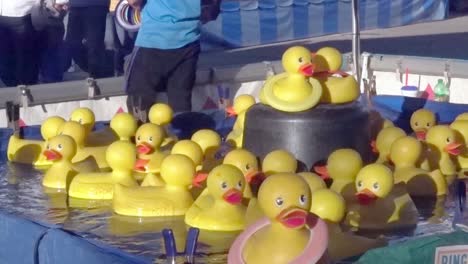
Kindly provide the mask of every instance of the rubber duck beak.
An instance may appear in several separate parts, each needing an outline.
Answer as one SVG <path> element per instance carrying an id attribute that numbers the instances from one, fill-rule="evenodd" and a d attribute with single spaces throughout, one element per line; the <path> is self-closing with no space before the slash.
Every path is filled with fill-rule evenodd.
<path id="1" fill-rule="evenodd" d="M 149 162 L 149 160 L 143 159 L 137 159 L 137 160 L 135 164 L 134 169 L 140 171 L 146 171 L 146 167 Z"/>
<path id="2" fill-rule="evenodd" d="M 201 183 L 203 183 L 208 177 L 208 173 L 198 172 L 195 176 L 192 181 L 192 185 L 199 188 L 202 187 Z"/>
<path id="3" fill-rule="evenodd" d="M 233 189 L 228 190 L 223 196 L 223 199 L 227 202 L 233 205 L 236 205 L 241 203 L 242 201 L 243 195 L 241 191 L 233 188 Z"/>
<path id="4" fill-rule="evenodd" d="M 417 130 L 419 131 L 415 131 L 416 138 L 419 140 L 424 141 L 426 138 L 427 131 L 425 130 Z"/>
<path id="5" fill-rule="evenodd" d="M 376 145 L 376 141 L 374 140 L 372 140 L 370 144 L 371 148 L 372 148 L 372 152 L 376 154 L 380 153 L 379 152 Z"/>
<path id="6" fill-rule="evenodd" d="M 307 63 L 299 67 L 299 73 L 307 77 L 311 77 L 314 73 L 315 65 L 314 65 L 311 63 Z"/>
<path id="7" fill-rule="evenodd" d="M 297 229 L 295 228 L 300 228 L 306 225 L 307 223 L 309 213 L 306 211 L 302 209 L 296 207 L 292 207 L 284 210 L 278 215 L 276 219 L 284 225 L 285 227 L 292 228 Z"/>
<path id="8" fill-rule="evenodd" d="M 326 165 L 322 166 L 314 166 L 314 171 L 324 180 L 326 180 L 331 179 Z"/>
<path id="9" fill-rule="evenodd" d="M 228 106 L 225 110 L 228 117 L 234 117 L 238 115 L 237 113 L 234 109 L 234 107 L 230 106 L 229 108 Z"/>
<path id="10" fill-rule="evenodd" d="M 360 192 L 356 193 L 356 198 L 357 196 L 358 202 L 362 205 L 368 205 L 375 201 L 378 197 L 371 191 L 369 189 L 365 189 Z"/>
<path id="11" fill-rule="evenodd" d="M 58 160 L 62 158 L 62 155 L 58 152 L 54 150 L 45 150 L 43 153 L 43 154 L 46 158 L 46 159 L 50 161 L 54 161 Z"/>
<path id="12" fill-rule="evenodd" d="M 461 152 L 462 152 L 460 147 L 463 145 L 459 143 L 449 143 L 451 144 L 447 144 L 444 148 L 444 152 L 445 151 L 450 154 L 456 156 L 461 154 Z"/>
<path id="13" fill-rule="evenodd" d="M 248 183 L 250 183 L 255 180 L 256 177 L 259 177 L 264 176 L 263 173 L 256 170 L 250 169 L 252 170 L 248 170 L 245 175 L 245 178 Z"/>
<path id="14" fill-rule="evenodd" d="M 138 154 L 147 154 L 151 153 L 154 150 L 152 146 L 145 142 L 142 143 L 138 145 L 137 146 L 137 150 Z"/>

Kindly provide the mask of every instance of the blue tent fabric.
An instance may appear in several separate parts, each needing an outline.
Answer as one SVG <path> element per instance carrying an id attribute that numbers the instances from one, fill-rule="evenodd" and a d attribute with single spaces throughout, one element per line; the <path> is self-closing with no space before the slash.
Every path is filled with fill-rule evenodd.
<path id="1" fill-rule="evenodd" d="M 206 24 L 203 28 L 203 42 L 208 46 L 220 46 L 228 48 L 252 46 L 284 41 L 314 37 L 330 34 L 352 32 L 351 0 L 226 0 L 222 2 L 221 13 L 217 20 Z M 439 20 L 447 18 L 448 0 L 361 0 L 360 5 L 360 26 L 361 30 L 392 27 L 434 20 Z"/>

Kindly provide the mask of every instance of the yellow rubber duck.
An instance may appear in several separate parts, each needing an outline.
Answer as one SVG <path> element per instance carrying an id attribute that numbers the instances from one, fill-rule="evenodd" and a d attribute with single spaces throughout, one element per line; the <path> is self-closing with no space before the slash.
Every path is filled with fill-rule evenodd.
<path id="1" fill-rule="evenodd" d="M 382 116 L 378 111 L 374 110 L 369 110 L 369 127 L 370 137 L 374 139 L 377 138 L 378 133 L 383 129 L 394 126 L 393 122 L 389 120 L 382 117 Z"/>
<path id="2" fill-rule="evenodd" d="M 133 176 L 133 170 L 137 154 L 135 145 L 127 141 L 116 141 L 107 148 L 106 155 L 106 159 L 112 171 L 110 172 L 82 173 L 76 175 L 71 184 L 69 190 L 69 196 L 74 198 L 100 200 L 105 200 L 112 199 L 114 194 L 114 186 L 116 183 L 127 186 L 139 186 Z"/>
<path id="3" fill-rule="evenodd" d="M 398 183 L 402 182 L 406 183 L 408 192 L 412 196 L 437 196 L 446 195 L 448 191 L 447 187 L 447 183 L 444 176 L 439 169 L 432 172 L 428 172 L 415 166 L 421 159 L 423 151 L 423 146 L 419 140 L 412 137 L 407 136 L 398 139 L 392 144 L 390 157 L 395 167 L 394 170 L 394 182 Z"/>
<path id="4" fill-rule="evenodd" d="M 162 146 L 166 146 L 177 141 L 177 137 L 169 132 L 168 127 L 172 121 L 174 113 L 172 108 L 168 105 L 163 103 L 155 103 L 150 109 L 148 115 L 149 122 L 158 125 L 164 128 L 166 133 L 166 136 L 163 142 L 162 141 Z"/>
<path id="5" fill-rule="evenodd" d="M 244 231 L 231 247 L 228 258 L 228 263 L 265 263 L 274 264 L 297 263 L 317 263 L 326 252 L 328 241 L 328 233 L 326 225 L 323 221 L 309 213 L 311 206 L 311 195 L 308 185 L 300 175 L 289 173 L 280 173 L 266 178 L 261 187 L 258 194 L 259 204 L 266 216 Z"/>
<path id="6" fill-rule="evenodd" d="M 464 146 L 462 149 L 462 153 L 461 154 L 457 156 L 457 164 L 459 169 L 463 170 L 460 175 L 464 178 L 468 175 L 464 175 L 465 171 L 468 170 L 468 114 L 463 114 L 454 119 L 456 120 L 450 124 L 450 128 L 454 130 L 457 134 L 457 136 L 460 140 L 460 142 L 463 142 Z M 464 116 L 466 115 L 466 119 L 464 119 L 465 117 Z"/>
<path id="7" fill-rule="evenodd" d="M 309 186 L 312 193 L 313 194 L 316 190 L 325 189 L 327 188 L 327 186 L 325 182 L 318 174 L 310 172 L 301 172 L 297 174 L 301 176 L 302 176 Z"/>
<path id="8" fill-rule="evenodd" d="M 53 116 L 48 118 L 42 123 L 41 128 L 41 135 L 44 140 L 34 140 L 20 139 L 18 134 L 14 134 L 10 137 L 8 145 L 7 153 L 7 157 L 9 161 L 18 163 L 27 164 L 32 164 L 40 167 L 49 166 L 53 163 L 46 160 L 42 154 L 45 149 L 45 142 L 58 134 L 58 131 L 65 121 L 64 119 L 58 116 Z"/>
<path id="9" fill-rule="evenodd" d="M 356 151 L 352 149 L 338 149 L 331 153 L 327 160 L 326 166 L 315 166 L 314 169 L 324 180 L 332 179 L 332 183 L 330 189 L 342 195 L 347 200 L 354 197 L 355 191 L 355 181 L 357 174 L 363 167 L 363 162 L 360 154 Z"/>
<path id="10" fill-rule="evenodd" d="M 244 95 L 240 95 L 234 99 L 234 103 L 232 107 L 230 107 L 226 110 L 229 117 L 230 116 L 238 116 L 234 124 L 232 131 L 228 134 L 226 139 L 228 143 L 234 147 L 241 148 L 243 145 L 243 136 L 244 132 L 245 116 L 248 109 L 256 103 L 254 97 L 245 93 Z"/>
<path id="11" fill-rule="evenodd" d="M 356 100 L 360 94 L 360 90 L 357 81 L 353 76 L 339 70 L 342 68 L 342 54 L 337 49 L 330 47 L 325 47 L 318 50 L 313 57 L 313 62 L 316 66 L 314 75 L 320 82 L 323 89 L 323 93 L 321 99 L 321 103 L 328 103 L 337 104 L 348 103 Z M 339 77 L 335 76 L 339 74 Z"/>
<path id="12" fill-rule="evenodd" d="M 232 165 L 241 170 L 247 183 L 244 189 L 243 197 L 247 199 L 252 198 L 252 191 L 250 185 L 254 178 L 259 172 L 259 166 L 258 161 L 256 156 L 247 150 L 239 148 L 240 149 L 235 149 L 227 153 L 223 160 L 223 164 Z"/>
<path id="13" fill-rule="evenodd" d="M 181 154 L 186 156 L 190 158 L 193 162 L 196 167 L 196 170 L 199 171 L 202 169 L 203 159 L 203 151 L 201 147 L 195 142 L 191 140 L 182 140 L 175 143 L 171 151 L 171 154 Z"/>
<path id="14" fill-rule="evenodd" d="M 78 123 L 85 127 L 85 146 L 106 146 L 110 144 L 116 140 L 115 136 L 110 130 L 106 129 L 99 131 L 93 131 L 95 124 L 95 115 L 93 111 L 89 108 L 85 107 L 76 108 L 71 114 L 69 121 L 73 121 Z"/>
<path id="15" fill-rule="evenodd" d="M 71 161 L 77 150 L 75 141 L 70 136 L 64 135 L 59 135 L 61 136 L 56 136 L 47 141 L 46 149 L 43 153 L 47 160 L 54 162 L 46 172 L 42 181 L 42 185 L 49 188 L 60 189 L 67 189 L 71 182 L 73 178 L 78 172 L 74 167 Z"/>
<path id="16" fill-rule="evenodd" d="M 165 184 L 159 175 L 160 168 L 162 161 L 167 155 L 159 150 L 165 137 L 165 131 L 161 126 L 151 123 L 146 123 L 139 127 L 135 136 L 135 142 L 137 146 L 138 159 L 135 164 L 135 171 L 142 173 L 146 174 L 141 186 L 161 186 Z"/>
<path id="17" fill-rule="evenodd" d="M 191 140 L 196 143 L 200 146 L 203 152 L 204 156 L 203 166 L 202 170 L 208 172 L 222 162 L 222 160 L 216 157 L 216 155 L 221 145 L 222 141 L 221 137 L 216 131 L 208 129 L 199 130 L 192 135 Z"/>
<path id="18" fill-rule="evenodd" d="M 400 128 L 392 126 L 394 127 L 388 127 L 380 131 L 377 136 L 376 140 L 371 142 L 372 151 L 378 155 L 376 163 L 381 163 L 386 164 L 390 163 L 389 154 L 390 156 L 390 150 L 391 146 L 396 139 L 406 136 L 406 133 Z"/>
<path id="19" fill-rule="evenodd" d="M 425 140 L 427 130 L 436 125 L 436 118 L 435 114 L 431 111 L 426 109 L 420 109 L 412 113 L 410 120 L 410 125 L 417 139 L 421 140 Z"/>
<path id="20" fill-rule="evenodd" d="M 349 204 L 348 208 L 348 212 L 344 221 L 345 225 L 365 230 L 389 230 L 415 227 L 418 221 L 418 212 L 416 207 L 406 190 L 405 184 L 400 184 L 394 185 L 394 179 L 391 171 L 386 165 L 374 163 L 366 166 L 361 169 L 356 178 L 356 202 Z"/>
<path id="21" fill-rule="evenodd" d="M 343 219 L 346 213 L 346 203 L 343 197 L 338 193 L 332 190 L 324 188 L 312 191 L 312 205 L 310 211 L 322 219 L 327 223 L 329 236 L 328 251 L 330 257 L 333 261 L 337 261 L 362 254 L 370 249 L 384 246 L 388 243 L 383 239 L 372 239 L 356 235 L 352 232 L 342 230 L 340 223 Z"/>
<path id="22" fill-rule="evenodd" d="M 447 184 L 451 185 L 455 179 L 457 174 L 457 170 L 456 165 L 452 159 L 452 156 L 457 156 L 461 154 L 462 148 L 462 143 L 460 143 L 455 131 L 446 125 L 437 125 L 428 130 L 426 137 L 427 149 L 426 154 L 430 164 L 430 167 L 432 170 L 439 169 L 446 178 Z"/>
<path id="23" fill-rule="evenodd" d="M 178 154 L 171 154 L 164 159 L 161 165 L 161 176 L 167 185 L 160 187 L 149 186 L 147 187 L 129 187 L 118 184 L 115 187 L 113 202 L 113 206 L 114 212 L 121 215 L 145 217 L 175 216 L 180 215 L 184 215 L 193 203 L 193 198 L 189 189 L 192 183 L 195 173 L 195 166 L 190 158 L 184 155 Z"/>
<path id="24" fill-rule="evenodd" d="M 110 124 L 110 128 L 114 133 L 116 136 L 118 140 L 122 140 L 129 141 L 134 137 L 136 132 L 138 128 L 137 120 L 134 117 L 134 116 L 128 113 L 123 112 L 121 113 L 117 113 L 111 120 Z"/>
<path id="25" fill-rule="evenodd" d="M 207 181 L 207 188 L 208 192 L 197 199 L 187 212 L 185 216 L 185 221 L 187 225 L 201 229 L 207 230 L 226 231 L 232 231 L 243 230 L 245 227 L 245 215 L 246 207 L 242 204 L 243 192 L 246 183 L 242 172 L 234 166 L 223 164 L 214 168 L 209 174 Z M 206 200 L 199 203 L 198 200 Z"/>
<path id="26" fill-rule="evenodd" d="M 321 83 L 316 79 L 311 77 L 314 73 L 314 66 L 312 63 L 312 55 L 307 48 L 299 46 L 295 46 L 286 50 L 282 57 L 282 62 L 285 72 L 271 77 L 267 79 L 260 93 L 260 101 L 264 104 L 269 105 L 278 110 L 288 112 L 298 112 L 307 110 L 316 106 L 319 102 L 323 93 Z"/>

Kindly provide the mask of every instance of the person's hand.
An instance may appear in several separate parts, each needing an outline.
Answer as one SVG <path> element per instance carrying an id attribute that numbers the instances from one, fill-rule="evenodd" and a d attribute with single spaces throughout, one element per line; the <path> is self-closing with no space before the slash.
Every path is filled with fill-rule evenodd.
<path id="1" fill-rule="evenodd" d="M 143 0 L 127 0 L 128 4 L 133 8 L 139 10 L 141 9 L 142 4 Z"/>
<path id="2" fill-rule="evenodd" d="M 60 12 L 65 11 L 69 10 L 68 9 L 68 5 L 66 4 L 54 4 L 54 8 L 58 11 Z"/>

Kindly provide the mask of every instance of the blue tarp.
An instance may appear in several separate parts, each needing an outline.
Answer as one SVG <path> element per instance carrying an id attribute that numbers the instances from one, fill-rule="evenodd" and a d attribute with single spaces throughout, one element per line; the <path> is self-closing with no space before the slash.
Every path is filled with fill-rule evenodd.
<path id="1" fill-rule="evenodd" d="M 208 47 L 218 46 L 227 48 L 253 46 L 291 40 L 308 38 L 331 34 L 352 32 L 352 26 L 351 0 L 224 0 L 221 7 L 222 11 L 218 19 L 207 24 L 203 28 L 203 43 Z M 360 30 L 394 27 L 428 21 L 446 19 L 448 11 L 448 0 L 360 0 Z"/>

